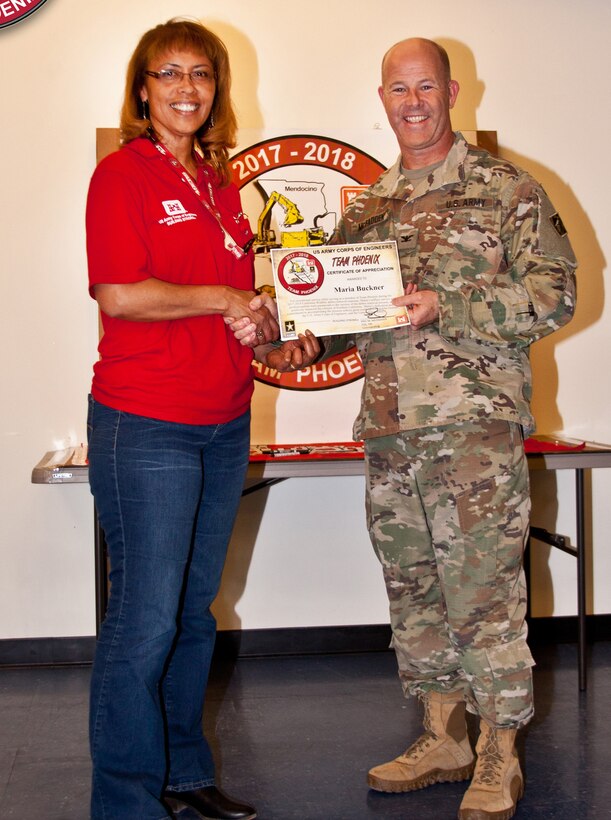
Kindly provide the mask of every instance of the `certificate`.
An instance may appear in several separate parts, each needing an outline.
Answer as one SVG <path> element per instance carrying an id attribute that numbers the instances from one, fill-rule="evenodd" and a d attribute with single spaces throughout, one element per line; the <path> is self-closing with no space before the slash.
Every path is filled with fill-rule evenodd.
<path id="1" fill-rule="evenodd" d="M 376 331 L 409 324 L 409 318 L 406 308 L 394 306 L 390 300 L 404 293 L 396 243 L 394 240 L 386 242 L 270 249 L 282 340 L 290 340 L 309 329 L 317 336 L 347 334 Z"/>

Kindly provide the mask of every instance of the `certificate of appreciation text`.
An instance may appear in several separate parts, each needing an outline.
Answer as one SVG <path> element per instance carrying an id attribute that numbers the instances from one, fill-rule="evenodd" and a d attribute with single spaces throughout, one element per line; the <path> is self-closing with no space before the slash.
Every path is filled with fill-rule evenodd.
<path id="1" fill-rule="evenodd" d="M 290 340 L 309 329 L 317 336 L 347 334 L 381 330 L 409 324 L 407 308 L 394 306 L 390 300 L 404 294 L 396 243 L 392 240 L 383 242 L 294 248 L 276 248 L 270 250 L 282 340 Z"/>

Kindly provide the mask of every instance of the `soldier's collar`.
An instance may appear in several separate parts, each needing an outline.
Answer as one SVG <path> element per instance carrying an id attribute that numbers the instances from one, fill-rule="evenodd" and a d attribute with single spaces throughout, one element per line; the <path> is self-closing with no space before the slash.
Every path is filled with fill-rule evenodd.
<path id="1" fill-rule="evenodd" d="M 464 177 L 464 164 L 468 150 L 468 144 L 460 132 L 456 132 L 455 140 L 444 161 L 421 180 L 411 182 L 402 172 L 400 155 L 395 163 L 380 179 L 373 187 L 373 192 L 377 195 L 392 198 L 414 198 L 449 184 L 459 183 Z"/>

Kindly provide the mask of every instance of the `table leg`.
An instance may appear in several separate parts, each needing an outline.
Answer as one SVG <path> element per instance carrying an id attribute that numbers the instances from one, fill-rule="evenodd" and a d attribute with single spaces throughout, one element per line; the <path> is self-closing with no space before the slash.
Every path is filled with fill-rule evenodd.
<path id="1" fill-rule="evenodd" d="M 587 686 L 586 669 L 586 653 L 587 649 L 586 634 L 586 574 L 585 537 L 584 472 L 583 468 L 577 468 L 575 472 L 576 482 L 576 513 L 577 531 L 576 535 L 577 555 L 578 633 L 578 668 L 579 690 L 584 692 Z"/>
<path id="2" fill-rule="evenodd" d="M 250 486 L 243 488 L 241 495 L 245 496 L 263 489 L 267 489 L 275 484 L 285 481 L 287 477 L 276 477 L 272 478 L 262 478 L 257 480 Z"/>
<path id="3" fill-rule="evenodd" d="M 103 530 L 99 522 L 97 511 L 94 504 L 94 546 L 96 613 L 96 636 L 99 635 L 101 625 L 106 613 L 108 601 L 108 586 L 107 551 L 105 537 Z"/>

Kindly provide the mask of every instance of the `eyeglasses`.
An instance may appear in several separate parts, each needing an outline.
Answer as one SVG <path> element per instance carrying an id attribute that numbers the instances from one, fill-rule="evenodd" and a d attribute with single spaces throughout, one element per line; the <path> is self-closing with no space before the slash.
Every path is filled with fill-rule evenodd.
<path id="1" fill-rule="evenodd" d="M 144 71 L 145 75 L 155 78 L 165 85 L 174 85 L 180 83 L 184 77 L 189 77 L 192 83 L 196 85 L 204 85 L 215 81 L 215 76 L 207 70 L 195 70 L 191 72 L 183 72 L 173 69 L 163 69 L 159 71 Z"/>

